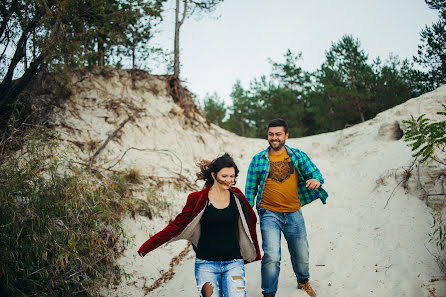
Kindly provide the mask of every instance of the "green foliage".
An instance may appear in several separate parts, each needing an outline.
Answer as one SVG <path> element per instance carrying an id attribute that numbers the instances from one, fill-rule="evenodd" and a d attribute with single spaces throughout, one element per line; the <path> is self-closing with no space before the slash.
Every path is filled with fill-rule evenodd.
<path id="1" fill-rule="evenodd" d="M 433 223 L 431 227 L 433 230 L 433 232 L 429 234 L 431 238 L 430 241 L 435 243 L 435 245 L 443 251 L 446 251 L 446 227 L 443 222 L 442 215 L 441 217 L 441 212 L 435 212 L 432 214 L 433 218 Z"/>
<path id="2" fill-rule="evenodd" d="M 441 212 L 435 212 L 432 214 L 433 218 L 433 223 L 431 227 L 432 231 L 429 235 L 429 242 L 433 242 L 436 246 L 438 248 L 438 252 L 435 256 L 438 264 L 441 271 L 446 274 L 446 226 L 442 218 Z"/>
<path id="3" fill-rule="evenodd" d="M 153 35 L 153 29 L 161 19 L 162 5 L 165 0 L 155 0 L 149 1 L 103 0 L 99 1 L 89 0 L 87 1 L 63 1 L 64 6 L 59 6 L 61 15 L 69 14 L 66 19 L 64 32 L 59 39 L 53 52 L 53 63 L 58 62 L 65 66 L 76 67 L 82 66 L 107 65 L 113 61 L 112 56 L 116 61 L 120 58 L 129 57 L 135 62 L 136 54 L 145 55 L 155 50 L 148 44 Z"/>
<path id="4" fill-rule="evenodd" d="M 240 81 L 236 81 L 236 82 L 231 93 L 232 102 L 232 106 L 229 108 L 230 114 L 228 119 L 223 122 L 222 127 L 240 135 L 250 137 L 256 137 L 255 131 L 256 132 L 254 124 L 255 122 L 251 120 L 255 118 L 261 102 L 258 101 L 252 98 L 248 92 L 243 88 Z"/>
<path id="5" fill-rule="evenodd" d="M 444 0 L 426 0 L 426 2 L 430 8 L 434 9 L 439 11 L 439 21 L 434 23 L 430 26 L 426 26 L 420 33 L 421 43 L 418 47 L 418 52 L 414 60 L 427 70 L 425 78 L 425 84 L 428 89 L 432 90 L 441 85 L 446 83 L 446 4 Z"/>
<path id="6" fill-rule="evenodd" d="M 318 88 L 325 98 L 326 104 L 330 107 L 332 112 L 336 114 L 341 113 L 338 117 L 349 123 L 355 123 L 365 120 L 365 114 L 367 111 L 367 103 L 371 96 L 370 90 L 374 80 L 374 74 L 371 67 L 367 62 L 368 56 L 360 47 L 360 41 L 349 35 L 344 35 L 339 42 L 332 43 L 331 47 L 326 53 L 326 60 L 323 64 L 317 78 L 318 84 L 321 86 Z"/>
<path id="7" fill-rule="evenodd" d="M 410 120 L 406 120 L 403 122 L 409 125 L 405 135 L 404 141 L 411 142 L 409 145 L 415 153 L 414 152 L 413 157 L 421 157 L 422 162 L 432 159 L 441 163 L 436 153 L 436 149 L 445 152 L 446 138 L 446 121 L 432 122 L 423 114 L 416 119 L 412 115 Z M 445 111 L 436 113 L 440 115 L 446 116 L 446 105 L 443 105 Z"/>
<path id="8" fill-rule="evenodd" d="M 231 96 L 233 105 L 229 107 L 229 118 L 224 120 L 221 126 L 240 135 L 254 137 L 266 137 L 266 128 L 269 121 L 275 118 L 284 118 L 288 123 L 292 137 L 298 137 L 342 129 L 347 125 L 351 125 L 372 118 L 378 113 L 423 93 L 426 89 L 422 81 L 423 73 L 414 69 L 412 64 L 395 56 L 390 56 L 384 63 L 378 58 L 372 63 L 368 63 L 367 55 L 358 40 L 349 35 L 345 35 L 337 42 L 332 43 L 331 47 L 326 53 L 326 59 L 321 68 L 313 73 L 305 72 L 299 65 L 303 55 L 289 50 L 284 54 L 284 62 L 271 61 L 272 69 L 270 76 L 263 76 L 252 81 L 248 89 L 244 89 L 238 80 L 234 86 Z"/>
<path id="9" fill-rule="evenodd" d="M 289 89 L 303 91 L 304 88 L 309 86 L 311 82 L 311 74 L 303 70 L 299 65 L 299 61 L 302 60 L 302 53 L 294 54 L 289 48 L 284 55 L 285 63 L 281 63 L 270 60 L 272 66 L 272 70 L 271 77 L 276 80 L 277 80 L 281 87 L 285 87 Z"/>
<path id="10" fill-rule="evenodd" d="M 255 81 L 251 86 L 252 100 L 260 102 L 259 107 L 254 115 L 253 120 L 256 120 L 256 127 L 258 127 L 256 135 L 258 137 L 266 138 L 267 134 L 265 127 L 267 127 L 269 121 L 276 118 L 282 118 L 287 119 L 290 132 L 293 137 L 298 137 L 303 135 L 305 131 L 305 126 L 302 125 L 301 122 L 305 114 L 305 107 L 301 91 L 287 87 L 278 85 L 271 81 L 267 81 L 265 78 L 261 81 Z"/>
<path id="11" fill-rule="evenodd" d="M 59 75 L 60 70 L 68 71 L 74 68 L 100 66 L 118 64 L 124 59 L 132 58 L 134 68 L 137 61 L 145 61 L 148 56 L 160 52 L 148 43 L 154 33 L 154 29 L 161 19 L 162 5 L 167 0 L 88 0 L 84 1 L 72 0 L 48 0 L 44 1 L 34 0 L 7 0 L 0 4 L 1 25 L 0 30 L 0 45 L 2 49 L 0 56 L 0 127 L 9 120 L 20 95 L 37 76 L 41 70 L 55 71 Z M 139 67 L 145 66 L 140 63 Z"/>
<path id="12" fill-rule="evenodd" d="M 149 189 L 146 199 L 147 204 L 152 213 L 156 214 L 154 215 L 159 215 L 160 211 L 164 211 L 170 208 L 172 204 L 161 197 L 160 196 L 154 189 Z"/>
<path id="13" fill-rule="evenodd" d="M 418 96 L 427 91 L 423 86 L 418 83 L 420 80 L 420 72 L 414 69 L 412 64 L 406 59 L 401 61 L 398 56 L 390 55 L 384 64 L 378 57 L 374 62 L 373 69 L 375 77 L 374 82 L 370 83 L 372 87 L 370 91 L 372 94 L 365 105 L 366 109 L 366 118 L 369 118 L 380 112 L 402 103 L 408 99 Z"/>
<path id="14" fill-rule="evenodd" d="M 445 154 L 446 150 L 446 119 L 443 121 L 433 122 L 423 114 L 415 119 L 412 115 L 410 120 L 402 121 L 409 126 L 406 131 L 404 140 L 408 143 L 414 153 L 412 156 L 416 158 L 420 157 L 422 162 L 433 160 L 443 165 L 446 165 L 446 160 L 440 160 L 437 154 L 438 150 Z M 430 239 L 429 241 L 434 243 L 438 249 L 438 253 L 434 255 L 441 270 L 446 274 L 446 227 L 443 221 L 441 212 L 433 212 L 433 224 L 431 227 L 432 231 L 429 235 Z M 437 112 L 438 115 L 446 116 L 446 105 L 443 105 L 444 111 Z"/>
<path id="15" fill-rule="evenodd" d="M 102 66 L 111 61 L 111 54 L 135 57 L 135 51 L 146 51 L 152 49 L 147 45 L 153 33 L 153 29 L 158 23 L 161 18 L 162 6 L 166 0 L 138 0 L 134 1 L 126 0 L 88 0 L 84 1 L 70 0 L 51 0 L 45 1 L 27 0 L 3 1 L 0 7 L 2 26 L 0 26 L 0 43 L 2 50 L 0 57 L 0 76 L 2 80 L 0 87 L 0 107 L 5 99 L 1 97 L 7 95 L 14 97 L 21 91 L 43 65 L 50 69 L 57 65 L 68 68 L 98 65 Z M 23 82 L 12 85 L 12 78 L 19 78 Z M 14 90 L 9 90 L 13 86 Z"/>
<path id="16" fill-rule="evenodd" d="M 226 114 L 226 109 L 224 105 L 224 102 L 220 99 L 216 93 L 212 95 L 207 94 L 204 100 L 204 109 L 206 117 L 209 121 L 217 125 L 222 126 L 222 124 Z"/>
<path id="17" fill-rule="evenodd" d="M 258 79 L 255 79 L 251 82 L 249 90 L 245 90 L 241 85 L 240 81 L 236 82 L 231 93 L 232 105 L 229 109 L 230 113 L 229 118 L 223 122 L 222 127 L 243 136 L 254 137 L 266 137 L 266 127 L 269 121 L 275 118 L 286 118 L 291 132 L 294 137 L 305 135 L 309 131 L 305 122 L 311 122 L 311 114 L 307 108 L 306 98 L 304 95 L 311 87 L 311 79 L 310 74 L 302 70 L 298 63 L 302 57 L 301 53 L 295 54 L 289 50 L 284 55 L 285 63 L 270 61 L 272 68 L 272 72 L 270 77 L 262 76 Z"/>
<path id="18" fill-rule="evenodd" d="M 115 261 L 125 247 L 123 230 L 120 222 L 130 203 L 129 193 L 124 184 L 114 177 L 95 176 L 83 169 L 72 165 L 57 153 L 57 146 L 43 136 L 34 134 L 27 137 L 26 144 L 20 152 L 9 157 L 0 167 L 0 244 L 2 251 L 0 255 L 0 292 L 2 296 L 99 296 L 99 288 L 109 285 L 116 284 L 120 281 L 122 272 Z"/>

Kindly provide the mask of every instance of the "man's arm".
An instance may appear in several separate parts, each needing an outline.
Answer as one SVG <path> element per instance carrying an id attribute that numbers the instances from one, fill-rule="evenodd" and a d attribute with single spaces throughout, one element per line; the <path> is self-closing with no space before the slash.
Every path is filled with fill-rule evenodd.
<path id="1" fill-rule="evenodd" d="M 256 163 L 255 158 L 252 158 L 251 162 L 249 166 L 246 180 L 245 191 L 245 195 L 249 203 L 252 207 L 255 207 L 255 198 L 257 195 L 258 188 L 259 184 L 259 178 L 257 174 L 255 173 L 255 169 Z"/>
<path id="2" fill-rule="evenodd" d="M 317 167 L 308 156 L 307 154 L 302 151 L 299 152 L 300 156 L 299 165 L 302 175 L 303 174 L 306 181 L 313 179 L 318 180 L 322 185 L 324 182 L 324 180 L 320 171 Z"/>

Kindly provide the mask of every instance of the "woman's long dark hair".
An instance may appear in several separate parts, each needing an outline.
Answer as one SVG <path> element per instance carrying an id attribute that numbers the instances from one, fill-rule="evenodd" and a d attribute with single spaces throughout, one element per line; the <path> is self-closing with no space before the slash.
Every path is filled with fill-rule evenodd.
<path id="1" fill-rule="evenodd" d="M 212 172 L 216 175 L 223 168 L 231 168 L 231 167 L 235 169 L 235 173 L 234 186 L 236 181 L 239 171 L 232 157 L 227 153 L 222 155 L 211 161 L 206 160 L 202 160 L 196 164 L 200 168 L 200 172 L 196 173 L 197 178 L 196 181 L 201 180 L 205 181 L 204 187 L 211 186 L 214 184 L 214 180 L 211 174 Z"/>

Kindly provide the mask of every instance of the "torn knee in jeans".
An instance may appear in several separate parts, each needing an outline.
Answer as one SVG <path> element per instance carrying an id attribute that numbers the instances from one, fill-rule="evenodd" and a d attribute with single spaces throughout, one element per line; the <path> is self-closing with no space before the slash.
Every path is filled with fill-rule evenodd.
<path id="1" fill-rule="evenodd" d="M 214 289 L 214 285 L 211 283 L 209 282 L 205 282 L 201 287 L 201 296 L 206 297 L 211 297 L 213 293 Z"/>
<path id="2" fill-rule="evenodd" d="M 232 280 L 236 281 L 239 280 L 243 280 L 245 279 L 241 276 L 232 276 Z M 241 286 L 239 286 L 235 288 L 239 291 L 240 291 L 245 289 L 244 285 L 243 287 Z"/>

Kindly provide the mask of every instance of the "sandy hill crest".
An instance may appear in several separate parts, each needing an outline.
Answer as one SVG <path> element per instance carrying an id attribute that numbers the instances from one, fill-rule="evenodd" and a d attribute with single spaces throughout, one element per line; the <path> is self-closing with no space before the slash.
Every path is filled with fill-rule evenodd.
<path id="1" fill-rule="evenodd" d="M 446 85 L 438 89 L 381 113 L 371 120 L 343 130 L 299 139 L 291 138 L 287 143 L 308 153 L 322 171 L 326 180 L 325 187 L 330 196 L 326 207 L 317 201 L 304 208 L 310 244 L 311 270 L 314 287 L 321 296 L 446 296 L 443 281 L 430 281 L 441 274 L 429 250 L 428 235 L 431 222 L 431 210 L 425 203 L 441 208 L 444 198 L 432 198 L 417 186 L 421 183 L 429 193 L 444 193 L 446 186 L 444 169 L 434 164 L 414 166 L 405 188 L 396 187 L 404 174 L 412 164 L 411 152 L 402 139 L 406 127 L 402 120 L 425 113 L 430 119 L 438 119 L 436 112 L 442 109 L 441 104 L 446 104 Z M 152 220 L 142 216 L 126 219 L 125 224 L 129 233 L 134 236 L 134 242 L 119 260 L 126 272 L 132 274 L 132 279 L 123 281 L 122 286 L 102 292 L 110 296 L 164 296 L 173 295 L 192 296 L 196 295 L 193 274 L 193 252 L 188 253 L 171 282 L 147 294 L 146 289 L 168 269 L 170 260 L 186 247 L 186 242 L 173 243 L 157 250 L 142 259 L 136 255 L 136 249 L 146 239 L 164 226 L 182 207 L 189 191 L 201 188 L 195 184 L 196 161 L 203 158 L 212 158 L 224 152 L 232 153 L 241 171 L 237 185 L 243 189 L 248 165 L 252 156 L 267 146 L 266 140 L 243 138 L 209 123 L 199 114 L 191 121 L 180 106 L 171 97 L 167 79 L 143 74 L 133 80 L 130 70 L 109 70 L 104 71 L 82 72 L 73 76 L 71 86 L 73 93 L 60 109 L 54 111 L 53 123 L 67 152 L 77 161 L 87 164 L 93 160 L 94 166 L 110 170 L 135 170 L 143 176 L 143 183 L 134 193 L 136 199 L 146 199 L 149 194 L 155 192 L 166 209 Z M 278 296 L 306 296 L 295 289 L 289 261 L 284 254 L 283 269 Z M 259 262 L 247 266 L 248 296 L 258 296 L 260 292 Z"/>

